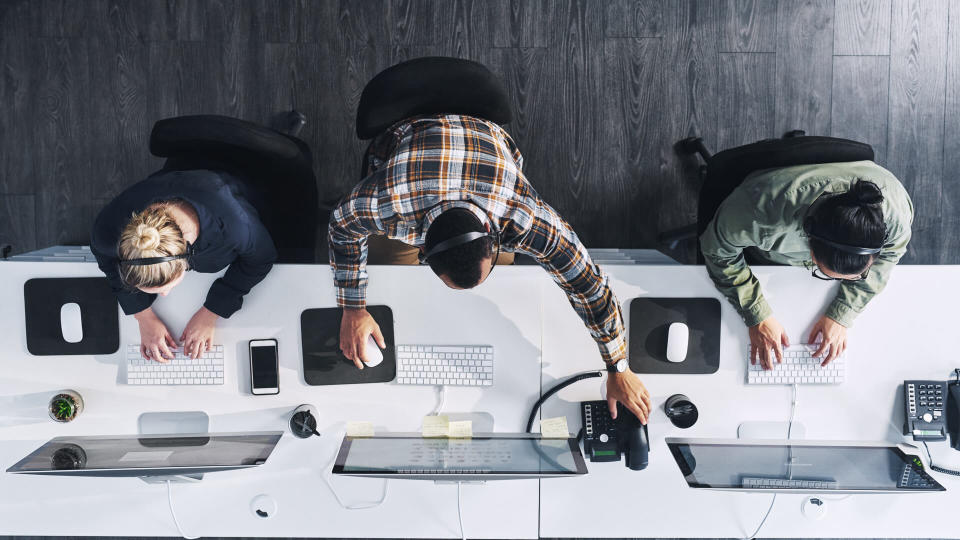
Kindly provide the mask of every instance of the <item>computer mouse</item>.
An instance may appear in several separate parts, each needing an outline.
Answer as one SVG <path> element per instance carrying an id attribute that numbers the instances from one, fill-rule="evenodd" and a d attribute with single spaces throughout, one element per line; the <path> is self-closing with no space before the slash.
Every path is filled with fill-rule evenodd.
<path id="1" fill-rule="evenodd" d="M 366 361 L 364 363 L 366 367 L 375 367 L 381 363 L 383 359 L 383 354 L 377 343 L 372 335 L 369 335 L 366 343 L 365 354 Z"/>
<path id="2" fill-rule="evenodd" d="M 685 323 L 674 322 L 669 325 L 668 332 L 666 357 L 668 361 L 677 363 L 685 360 L 688 351 L 689 333 L 689 329 Z"/>
<path id="3" fill-rule="evenodd" d="M 62 305 L 60 311 L 60 318 L 62 335 L 64 340 L 69 343 L 77 343 L 81 341 L 83 337 L 80 305 L 71 302 Z"/>

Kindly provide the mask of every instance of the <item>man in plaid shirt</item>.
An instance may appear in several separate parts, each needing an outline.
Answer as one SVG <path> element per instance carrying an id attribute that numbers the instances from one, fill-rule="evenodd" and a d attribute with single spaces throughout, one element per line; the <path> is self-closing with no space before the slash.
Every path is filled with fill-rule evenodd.
<path id="1" fill-rule="evenodd" d="M 339 204 L 329 219 L 329 251 L 339 306 L 343 307 L 341 349 L 361 370 L 366 340 L 371 333 L 382 349 L 385 345 L 380 330 L 365 308 L 367 237 L 379 234 L 430 253 L 427 261 L 446 285 L 461 289 L 474 287 L 485 279 L 494 266 L 491 236 L 469 232 L 499 232 L 499 250 L 526 254 L 536 259 L 562 289 L 595 340 L 610 374 L 607 385 L 608 404 L 614 417 L 618 400 L 645 423 L 651 407 L 648 393 L 640 379 L 626 367 L 625 331 L 619 305 L 607 282 L 607 276 L 595 265 L 569 224 L 539 197 L 522 172 L 522 156 L 511 138 L 499 125 L 472 116 L 439 115 L 410 118 L 391 127 L 373 141 L 366 156 L 367 175 Z M 432 249 L 451 237 L 456 246 L 434 255 Z"/>

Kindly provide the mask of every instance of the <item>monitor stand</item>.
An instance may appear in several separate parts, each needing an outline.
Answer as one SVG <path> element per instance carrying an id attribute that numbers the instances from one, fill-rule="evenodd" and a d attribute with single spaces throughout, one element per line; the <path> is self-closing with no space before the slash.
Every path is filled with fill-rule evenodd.
<path id="1" fill-rule="evenodd" d="M 140 435 L 203 435 L 209 433 L 209 416 L 201 411 L 166 411 L 162 412 L 149 412 L 141 414 L 138 420 L 138 431 Z M 203 477 L 203 472 L 194 474 L 151 476 L 138 477 L 147 484 L 163 484 L 167 482 L 176 483 L 195 483 L 201 481 Z"/>
<path id="2" fill-rule="evenodd" d="M 737 434 L 737 439 L 769 439 L 778 440 L 797 439 L 804 439 L 806 434 L 805 426 L 800 421 L 794 421 L 791 430 L 789 422 L 759 421 L 742 422 L 738 427 Z"/>

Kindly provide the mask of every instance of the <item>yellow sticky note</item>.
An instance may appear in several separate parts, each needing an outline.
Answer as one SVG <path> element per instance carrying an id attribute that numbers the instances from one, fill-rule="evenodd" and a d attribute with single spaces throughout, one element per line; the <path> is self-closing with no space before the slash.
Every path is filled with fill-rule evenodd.
<path id="1" fill-rule="evenodd" d="M 445 415 L 428 415 L 423 418 L 422 425 L 422 437 L 447 437 L 449 433 L 449 418 Z"/>
<path id="2" fill-rule="evenodd" d="M 472 421 L 468 420 L 463 421 L 453 421 L 449 422 L 449 429 L 448 433 L 451 438 L 472 438 Z"/>
<path id="3" fill-rule="evenodd" d="M 569 432 L 566 417 L 556 417 L 541 420 L 540 427 L 542 436 L 546 438 L 569 438 Z"/>
<path id="4" fill-rule="evenodd" d="M 346 427 L 346 435 L 352 437 L 374 437 L 374 426 L 372 422 L 366 421 L 348 421 Z"/>

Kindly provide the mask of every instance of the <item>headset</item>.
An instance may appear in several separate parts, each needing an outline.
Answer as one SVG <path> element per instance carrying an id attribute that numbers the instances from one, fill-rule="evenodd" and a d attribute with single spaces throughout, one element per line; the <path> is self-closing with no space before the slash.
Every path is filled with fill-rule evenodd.
<path id="1" fill-rule="evenodd" d="M 813 216 L 807 216 L 804 220 L 803 225 L 803 229 L 809 238 L 814 239 L 842 252 L 854 255 L 877 255 L 882 251 L 883 245 L 873 248 L 858 246 L 836 242 L 813 232 L 814 224 Z"/>
<path id="2" fill-rule="evenodd" d="M 147 266 L 182 259 L 188 259 L 194 256 L 195 252 L 195 246 L 189 242 L 186 242 L 186 250 L 183 254 L 165 256 L 151 257 L 122 260 L 119 261 L 119 265 L 138 266 Z"/>
<path id="3" fill-rule="evenodd" d="M 458 235 L 443 241 L 434 246 L 430 251 L 420 256 L 419 259 L 421 263 L 425 263 L 432 257 L 438 254 L 477 240 L 488 237 L 493 239 L 497 247 L 497 253 L 494 259 L 494 265 L 499 255 L 500 247 L 500 235 L 499 231 L 488 216 L 488 220 L 491 224 L 491 231 L 474 231 Z"/>

